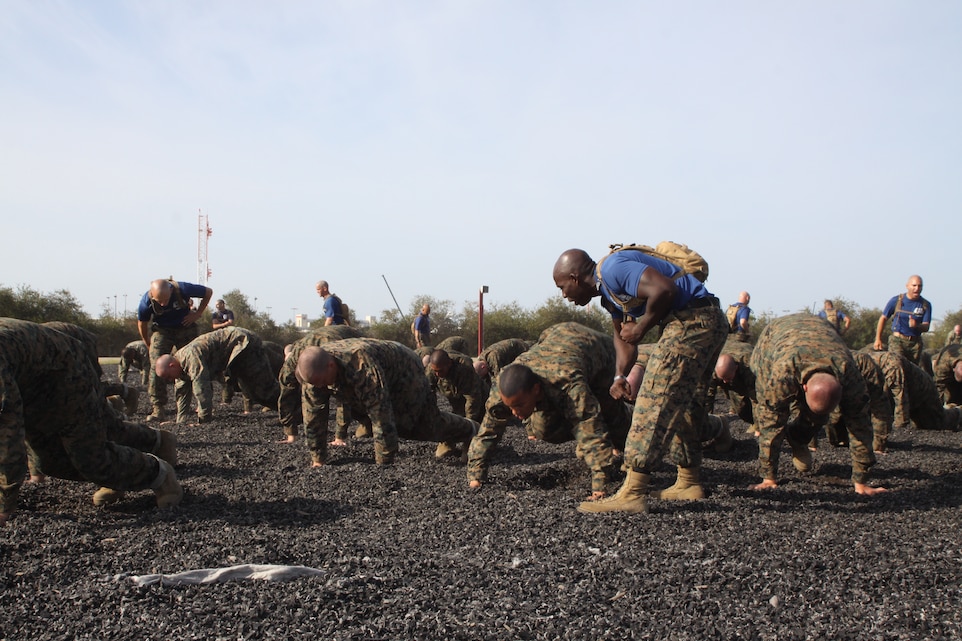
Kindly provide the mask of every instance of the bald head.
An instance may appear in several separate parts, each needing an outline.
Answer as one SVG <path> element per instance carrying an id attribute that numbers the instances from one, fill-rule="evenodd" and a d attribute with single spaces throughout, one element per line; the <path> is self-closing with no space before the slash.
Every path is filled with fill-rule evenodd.
<path id="1" fill-rule="evenodd" d="M 553 270 L 553 280 L 564 298 L 579 306 L 586 306 L 594 296 L 599 294 L 594 274 L 595 263 L 585 251 L 580 249 L 569 249 L 562 253 L 557 260 Z"/>
<path id="2" fill-rule="evenodd" d="M 479 377 L 484 378 L 488 376 L 490 372 L 488 364 L 482 358 L 478 358 L 473 360 L 473 366 L 475 370 Z"/>
<path id="3" fill-rule="evenodd" d="M 150 292 L 149 296 L 151 300 L 155 301 L 162 306 L 165 306 L 169 303 L 172 289 L 169 281 L 162 279 L 158 279 L 151 282 L 150 287 Z"/>
<path id="4" fill-rule="evenodd" d="M 725 383 L 729 383 L 733 380 L 736 373 L 738 365 L 736 360 L 729 354 L 721 354 L 716 361 L 715 374 L 717 378 Z"/>
<path id="5" fill-rule="evenodd" d="M 954 379 L 958 382 L 962 382 L 962 359 L 961 361 L 956 362 L 954 366 L 953 371 Z"/>
<path id="6" fill-rule="evenodd" d="M 563 252 L 559 257 L 554 265 L 553 276 L 557 282 L 559 276 L 563 277 L 567 277 L 571 275 L 579 276 L 592 273 L 595 263 L 585 251 L 580 249 L 570 249 Z"/>
<path id="7" fill-rule="evenodd" d="M 806 404 L 811 412 L 818 415 L 827 415 L 838 406 L 842 395 L 842 387 L 838 380 L 831 374 L 823 372 L 817 372 L 811 376 L 803 386 Z"/>
<path id="8" fill-rule="evenodd" d="M 159 357 L 155 363 L 155 371 L 156 375 L 166 381 L 174 381 L 182 375 L 183 370 L 179 362 L 172 355 L 166 354 Z"/>
<path id="9" fill-rule="evenodd" d="M 424 304 L 421 309 L 421 313 L 425 315 L 429 315 L 431 310 L 431 309 L 430 305 L 426 304 Z"/>
<path id="10" fill-rule="evenodd" d="M 302 350 L 297 360 L 296 374 L 301 380 L 315 387 L 327 387 L 333 384 L 336 373 L 336 362 L 330 354 L 318 346 L 310 346 Z"/>
<path id="11" fill-rule="evenodd" d="M 921 294 L 923 287 L 922 278 L 918 275 L 911 275 L 906 283 L 907 297 L 911 300 L 917 300 Z"/>
<path id="12" fill-rule="evenodd" d="M 742 291 L 739 295 L 739 302 L 745 305 L 749 303 L 751 298 L 749 293 L 746 291 Z"/>

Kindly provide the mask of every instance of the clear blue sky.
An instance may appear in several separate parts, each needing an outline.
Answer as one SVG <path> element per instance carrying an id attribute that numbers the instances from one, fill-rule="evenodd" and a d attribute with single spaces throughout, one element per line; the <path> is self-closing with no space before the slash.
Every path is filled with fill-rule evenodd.
<path id="1" fill-rule="evenodd" d="M 153 277 L 198 280 L 198 211 L 210 217 L 209 284 L 218 295 L 237 287 L 281 323 L 297 312 L 320 315 L 313 283 L 323 277 L 360 317 L 395 307 L 382 277 L 386 277 L 405 312 L 422 293 L 462 305 L 488 284 L 487 304 L 516 302 L 533 309 L 557 293 L 549 272 L 560 251 L 578 246 L 600 256 L 611 242 L 683 241 L 704 254 L 711 266 L 710 288 L 726 304 L 747 288 L 756 312 L 792 312 L 839 295 L 866 307 L 881 307 L 917 272 L 938 318 L 962 306 L 958 270 L 953 268 L 962 200 L 962 2 L 944 1 L 565 2 L 561 1 L 339 2 L 66 2 L 9 0 L 0 14 L 0 209 L 3 217 L 0 285 L 70 290 L 93 316 L 114 296 L 131 310 Z"/>

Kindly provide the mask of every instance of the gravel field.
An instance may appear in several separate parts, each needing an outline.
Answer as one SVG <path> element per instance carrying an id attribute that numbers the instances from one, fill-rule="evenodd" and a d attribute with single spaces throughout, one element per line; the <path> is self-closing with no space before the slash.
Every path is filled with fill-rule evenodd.
<path id="1" fill-rule="evenodd" d="M 816 455 L 815 475 L 802 477 L 793 470 L 787 449 L 782 455 L 783 483 L 777 490 L 758 495 L 745 489 L 755 477 L 757 447 L 739 422 L 733 451 L 707 458 L 703 475 L 710 497 L 697 503 L 671 504 L 652 499 L 650 515 L 581 515 L 574 508 L 589 490 L 587 469 L 574 458 L 574 446 L 527 442 L 520 430 L 509 432 L 495 459 L 490 482 L 479 492 L 468 491 L 463 466 L 434 461 L 432 444 L 404 441 L 397 465 L 376 467 L 370 438 L 334 450 L 330 465 L 312 470 L 302 441 L 285 446 L 275 412 L 243 415 L 239 396 L 229 407 L 216 407 L 212 424 L 177 428 L 185 499 L 175 512 L 158 513 L 152 492 L 131 493 L 121 503 L 102 510 L 91 505 L 92 485 L 53 480 L 23 489 L 18 517 L 0 532 L 0 638 L 7 640 L 62 639 L 758 639 L 962 639 L 961 433 L 898 430 L 875 470 L 875 481 L 893 491 L 868 500 L 852 490 L 848 452 L 823 444 Z M 135 585 L 133 577 L 245 564 L 272 564 L 315 568 L 322 574 L 282 582 L 246 579 L 200 585 Z M 674 468 L 668 465 L 652 479 L 657 488 L 673 483 Z"/>

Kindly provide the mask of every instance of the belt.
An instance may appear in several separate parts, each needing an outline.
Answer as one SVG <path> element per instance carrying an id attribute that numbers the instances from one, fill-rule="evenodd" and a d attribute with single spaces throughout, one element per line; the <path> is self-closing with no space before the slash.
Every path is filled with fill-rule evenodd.
<path id="1" fill-rule="evenodd" d="M 904 340 L 907 340 L 915 342 L 920 340 L 920 336 L 911 336 L 902 334 L 898 332 L 893 332 L 893 335 Z"/>
<path id="2" fill-rule="evenodd" d="M 691 309 L 710 307 L 720 307 L 719 299 L 714 296 L 695 298 L 690 301 L 687 307 Z"/>

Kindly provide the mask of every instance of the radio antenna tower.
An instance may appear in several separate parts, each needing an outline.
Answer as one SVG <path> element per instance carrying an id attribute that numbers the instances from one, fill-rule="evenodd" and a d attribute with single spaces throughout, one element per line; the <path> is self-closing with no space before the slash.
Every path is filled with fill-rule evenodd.
<path id="1" fill-rule="evenodd" d="M 208 246 L 209 238 L 212 234 L 212 229 L 210 228 L 207 216 L 202 214 L 200 209 L 198 209 L 198 270 L 197 283 L 206 286 L 209 279 L 212 273 L 209 267 L 208 260 Z"/>

